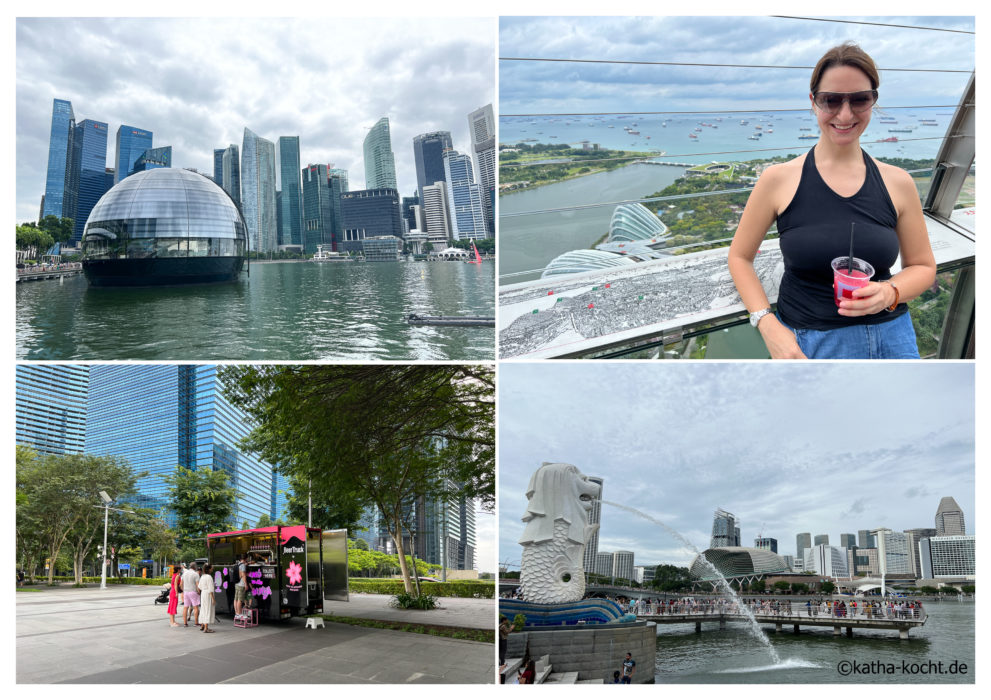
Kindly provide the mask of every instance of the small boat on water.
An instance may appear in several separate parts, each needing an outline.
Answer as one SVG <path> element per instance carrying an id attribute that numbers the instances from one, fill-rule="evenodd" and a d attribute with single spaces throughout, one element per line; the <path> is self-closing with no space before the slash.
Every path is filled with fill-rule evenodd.
<path id="1" fill-rule="evenodd" d="M 495 317 L 471 316 L 423 316 L 413 313 L 406 317 L 407 323 L 411 325 L 457 326 L 468 327 L 494 327 L 495 323 Z"/>
<path id="2" fill-rule="evenodd" d="M 318 245 L 317 250 L 312 259 L 315 262 L 354 262 L 355 258 L 343 253 L 332 251 L 323 251 L 323 245 Z"/>

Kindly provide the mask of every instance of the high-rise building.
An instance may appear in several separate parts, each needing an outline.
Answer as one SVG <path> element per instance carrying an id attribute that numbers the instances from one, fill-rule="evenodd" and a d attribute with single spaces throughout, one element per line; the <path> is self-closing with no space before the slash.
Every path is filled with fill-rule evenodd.
<path id="1" fill-rule="evenodd" d="M 491 234 L 495 232 L 493 210 L 495 191 L 496 146 L 495 141 L 496 132 L 494 115 L 492 105 L 488 104 L 468 114 L 469 129 L 472 143 L 472 150 L 479 177 L 483 200 L 483 204 L 487 231 Z"/>
<path id="2" fill-rule="evenodd" d="M 774 538 L 760 537 L 755 539 L 754 547 L 757 549 L 762 549 L 771 551 L 777 554 L 778 550 L 778 541 Z"/>
<path id="3" fill-rule="evenodd" d="M 849 549 L 857 547 L 857 540 L 856 535 L 852 534 L 840 534 L 840 544 L 841 548 L 845 549 Z"/>
<path id="4" fill-rule="evenodd" d="M 858 530 L 858 548 L 872 548 L 876 547 L 875 539 L 870 530 Z"/>
<path id="5" fill-rule="evenodd" d="M 451 232 L 448 210 L 449 212 L 446 182 L 438 181 L 431 185 L 424 186 L 422 192 L 422 207 L 427 231 L 432 235 L 441 234 L 449 241 Z"/>
<path id="6" fill-rule="evenodd" d="M 852 560 L 853 564 L 850 568 L 851 574 L 860 575 L 876 576 L 881 574 L 878 556 L 878 549 L 874 547 L 865 548 L 857 546 L 856 550 L 848 550 L 848 560 Z"/>
<path id="7" fill-rule="evenodd" d="M 213 151 L 214 157 L 214 163 L 213 178 L 215 183 L 219 186 L 224 187 L 223 172 L 223 159 L 226 148 L 220 148 Z"/>
<path id="8" fill-rule="evenodd" d="M 328 166 L 321 164 L 309 164 L 302 172 L 303 228 L 303 236 L 304 254 L 315 254 L 318 245 L 323 245 L 326 251 L 337 251 L 340 242 L 341 224 L 339 215 L 340 197 L 340 179 L 328 176 Z M 335 199 L 338 206 L 335 210 Z"/>
<path id="9" fill-rule="evenodd" d="M 938 506 L 935 518 L 935 525 L 937 532 L 937 536 L 965 535 L 966 533 L 964 514 L 961 508 L 952 497 L 947 496 L 942 498 Z"/>
<path id="10" fill-rule="evenodd" d="M 811 533 L 799 533 L 796 537 L 796 561 L 804 562 L 805 550 L 812 547 L 812 538 Z"/>
<path id="11" fill-rule="evenodd" d="M 254 524 L 264 514 L 272 514 L 272 467 L 254 454 L 242 451 L 237 445 L 252 429 L 247 416 L 230 404 L 222 394 L 215 367 L 210 365 L 96 365 L 91 368 L 87 413 L 86 452 L 96 455 L 114 455 L 126 458 L 136 472 L 148 472 L 138 482 L 136 504 L 168 513 L 168 486 L 162 478 L 173 475 L 178 465 L 195 470 L 224 470 L 230 477 L 230 483 L 237 491 L 234 524 L 239 525 L 244 521 Z"/>
<path id="12" fill-rule="evenodd" d="M 912 574 L 911 560 L 908 549 L 908 539 L 904 533 L 894 532 L 887 528 L 879 528 L 871 532 L 876 538 L 878 554 L 878 563 L 882 574 Z"/>
<path id="13" fill-rule="evenodd" d="M 134 172 L 142 172 L 157 168 L 170 168 L 172 165 L 172 146 L 169 146 L 147 149 L 136 161 L 133 168 Z"/>
<path id="14" fill-rule="evenodd" d="M 413 196 L 401 198 L 401 217 L 404 223 L 403 226 L 405 233 L 417 228 L 415 213 L 415 208 L 420 204 L 419 196 L 415 193 Z"/>
<path id="15" fill-rule="evenodd" d="M 415 541 L 416 555 L 428 562 L 442 565 L 449 569 L 460 570 L 475 569 L 475 551 L 476 547 L 474 502 L 468 498 L 450 498 L 421 498 L 416 501 L 413 515 L 417 530 Z"/>
<path id="16" fill-rule="evenodd" d="M 480 187 L 475 182 L 470 156 L 460 154 L 452 149 L 444 152 L 445 175 L 452 237 L 456 240 L 479 240 L 487 237 L 484 215 L 484 210 Z"/>
<path id="17" fill-rule="evenodd" d="M 414 159 L 419 197 L 423 197 L 423 188 L 439 181 L 445 181 L 444 151 L 453 147 L 450 131 L 438 131 L 419 135 L 413 138 Z"/>
<path id="18" fill-rule="evenodd" d="M 839 578 L 849 577 L 849 571 L 846 550 L 826 544 L 819 544 L 807 550 L 804 565 L 805 570 L 813 572 L 818 575 Z"/>
<path id="19" fill-rule="evenodd" d="M 741 546 L 739 524 L 734 515 L 721 509 L 717 509 L 714 514 L 710 544 L 710 548 L 725 547 L 736 547 Z"/>
<path id="20" fill-rule="evenodd" d="M 48 215 L 59 217 L 71 217 L 74 212 L 63 211 L 63 202 L 69 166 L 71 162 L 70 142 L 75 126 L 75 120 L 71 102 L 66 100 L 54 99 L 50 135 L 45 191 L 41 213 L 41 218 Z"/>
<path id="21" fill-rule="evenodd" d="M 620 578 L 632 581 L 634 577 L 634 551 L 620 551 L 613 552 L 613 568 L 612 575 L 618 579 Z"/>
<path id="22" fill-rule="evenodd" d="M 955 578 L 974 577 L 976 573 L 975 562 L 975 536 L 959 535 L 951 536 L 937 536 L 924 539 L 919 543 L 919 557 L 921 561 L 922 578 L 930 579 L 937 578 Z"/>
<path id="23" fill-rule="evenodd" d="M 392 187 L 366 190 L 358 190 L 342 193 L 341 200 L 344 239 L 343 246 L 345 252 L 363 250 L 363 240 L 382 236 L 391 236 L 401 240 L 402 232 L 398 192 Z"/>
<path id="24" fill-rule="evenodd" d="M 275 144 L 245 128 L 241 154 L 241 210 L 248 230 L 249 250 L 266 253 L 277 250 L 278 238 L 275 201 L 276 181 L 275 154 Z"/>
<path id="25" fill-rule="evenodd" d="M 117 129 L 115 156 L 115 184 L 135 172 L 135 163 L 145 152 L 153 147 L 153 135 L 150 131 L 127 125 L 122 125 Z"/>
<path id="26" fill-rule="evenodd" d="M 373 190 L 383 188 L 397 189 L 395 159 L 391 144 L 390 128 L 388 117 L 383 117 L 373 126 L 364 140 L 363 145 L 365 176 L 365 190 Z"/>
<path id="27" fill-rule="evenodd" d="M 300 183 L 300 153 L 298 136 L 280 136 L 278 142 L 278 158 L 282 193 L 280 209 L 281 215 L 281 223 L 279 231 L 279 247 L 289 246 L 303 248 L 302 197 Z"/>
<path id="28" fill-rule="evenodd" d="M 15 442 L 30 447 L 40 454 L 66 454 L 83 452 L 85 447 L 86 423 L 86 408 L 88 389 L 89 367 L 84 365 L 18 364 L 16 368 L 15 408 L 16 418 Z"/>
<path id="29" fill-rule="evenodd" d="M 612 552 L 598 552 L 596 555 L 594 569 L 591 573 L 602 576 L 612 576 L 613 572 L 613 565 L 614 557 Z"/>
<path id="30" fill-rule="evenodd" d="M 328 177 L 336 177 L 340 182 L 340 192 L 349 192 L 348 173 L 347 169 L 335 168 L 328 166 Z"/>
<path id="31" fill-rule="evenodd" d="M 107 191 L 106 164 L 108 127 L 107 123 L 88 119 L 77 123 L 72 133 L 70 173 L 64 204 L 72 203 L 74 213 L 70 216 L 74 219 L 73 235 L 71 243 L 74 247 L 80 242 L 88 216 L 97 202 Z"/>
<path id="32" fill-rule="evenodd" d="M 814 536 L 813 546 L 817 546 L 822 544 L 827 545 L 829 544 L 829 538 L 828 534 L 823 534 Z"/>
<path id="33" fill-rule="evenodd" d="M 583 567 L 585 572 L 590 573 L 596 573 L 595 565 L 598 552 L 599 532 L 599 527 L 595 527 L 587 539 L 583 556 Z M 591 500 L 591 507 L 588 513 L 588 523 L 591 525 L 601 525 L 601 506 L 602 488 L 604 481 L 602 477 L 590 476 L 586 479 L 599 486 L 599 495 Z"/>
<path id="34" fill-rule="evenodd" d="M 241 187 L 240 166 L 239 147 L 235 144 L 231 144 L 224 150 L 222 170 L 222 187 L 231 197 L 240 210 L 241 205 Z"/>

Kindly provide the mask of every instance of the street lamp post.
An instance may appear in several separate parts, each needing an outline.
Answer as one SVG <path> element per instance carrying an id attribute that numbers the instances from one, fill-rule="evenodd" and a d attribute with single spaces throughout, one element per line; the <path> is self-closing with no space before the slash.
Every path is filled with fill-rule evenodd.
<path id="1" fill-rule="evenodd" d="M 107 547 L 108 525 L 108 514 L 111 509 L 117 512 L 135 514 L 134 511 L 112 508 L 109 507 L 113 500 L 106 492 L 101 490 L 99 496 L 103 502 L 103 506 L 95 506 L 93 507 L 103 508 L 105 512 L 104 523 L 104 534 L 101 567 L 101 590 L 106 590 Z"/>

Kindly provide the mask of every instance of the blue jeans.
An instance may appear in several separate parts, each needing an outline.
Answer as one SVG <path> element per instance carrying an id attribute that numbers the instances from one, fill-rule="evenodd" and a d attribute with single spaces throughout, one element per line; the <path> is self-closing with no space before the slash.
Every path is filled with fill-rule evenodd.
<path id="1" fill-rule="evenodd" d="M 810 359 L 920 359 L 915 334 L 910 316 L 907 312 L 891 320 L 878 324 L 849 326 L 824 331 L 811 329 L 795 329 L 785 325 L 795 333 L 798 344 L 803 353 Z"/>

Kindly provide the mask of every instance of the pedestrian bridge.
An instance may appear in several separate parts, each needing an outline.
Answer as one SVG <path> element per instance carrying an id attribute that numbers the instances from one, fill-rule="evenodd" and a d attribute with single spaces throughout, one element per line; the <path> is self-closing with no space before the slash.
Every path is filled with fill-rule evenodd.
<path id="1" fill-rule="evenodd" d="M 800 611 L 774 611 L 752 610 L 753 616 L 760 625 L 773 624 L 776 632 L 782 632 L 785 626 L 792 626 L 794 634 L 800 633 L 800 626 L 833 627 L 833 635 L 840 636 L 846 629 L 846 636 L 853 637 L 853 629 L 865 629 L 897 631 L 900 639 L 908 639 L 910 630 L 923 626 L 928 616 L 924 609 L 920 606 L 912 609 L 900 610 L 887 608 L 843 611 L 842 615 L 836 615 L 829 611 L 821 611 L 814 608 Z M 723 611 L 715 609 L 681 610 L 671 609 L 636 612 L 637 619 L 650 621 L 660 624 L 695 624 L 696 632 L 702 632 L 702 623 L 718 623 L 720 629 L 725 629 L 726 622 L 735 621 L 747 622 L 750 618 L 740 611 Z"/>

